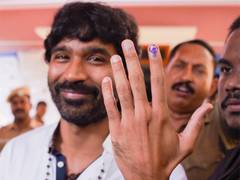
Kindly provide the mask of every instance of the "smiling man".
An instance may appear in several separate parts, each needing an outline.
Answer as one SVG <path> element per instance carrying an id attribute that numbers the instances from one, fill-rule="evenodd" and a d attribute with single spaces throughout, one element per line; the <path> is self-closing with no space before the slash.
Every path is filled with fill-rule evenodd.
<path id="1" fill-rule="evenodd" d="M 169 179 L 186 179 L 183 168 L 177 165 L 191 150 L 201 126 L 199 122 L 203 116 L 212 106 L 205 102 L 193 116 L 186 131 L 179 136 L 170 125 L 164 91 L 163 78 L 162 59 L 158 48 L 153 45 L 149 47 L 149 56 L 151 63 L 151 75 L 153 100 L 151 105 L 147 100 L 146 90 L 138 56 L 138 51 L 137 26 L 133 18 L 120 9 L 114 8 L 97 3 L 74 2 L 66 5 L 58 11 L 54 19 L 51 31 L 44 43 L 45 47 L 45 59 L 49 66 L 48 73 L 48 84 L 53 100 L 61 115 L 60 122 L 46 127 L 39 128 L 9 142 L 4 149 L 0 156 L 0 180 L 21 179 L 82 180 L 90 179 L 123 180 L 150 180 Z M 175 147 L 168 147 L 169 142 L 174 142 Z M 163 157 L 161 152 L 167 152 Z M 171 157 L 170 161 L 165 157 Z M 111 135 L 111 141 L 109 135 L 109 131 Z"/>
<path id="2" fill-rule="evenodd" d="M 170 54 L 170 61 L 166 68 L 166 77 L 167 95 L 168 105 L 170 110 L 170 114 L 173 125 L 177 131 L 182 131 L 186 125 L 193 112 L 201 105 L 204 99 L 212 95 L 216 88 L 216 84 L 214 80 L 215 59 L 215 55 L 214 51 L 204 40 L 195 40 L 187 41 L 179 44 L 173 48 Z"/>

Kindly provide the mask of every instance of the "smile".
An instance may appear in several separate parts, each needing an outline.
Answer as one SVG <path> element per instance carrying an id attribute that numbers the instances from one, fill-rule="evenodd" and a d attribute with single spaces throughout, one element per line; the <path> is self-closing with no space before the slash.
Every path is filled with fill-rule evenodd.
<path id="1" fill-rule="evenodd" d="M 65 99 L 76 100 L 81 100 L 87 98 L 91 96 L 91 94 L 87 94 L 83 92 L 71 90 L 61 90 L 60 93 Z"/>
<path id="2" fill-rule="evenodd" d="M 178 96 L 182 97 L 186 97 L 192 95 L 193 93 L 189 88 L 184 85 L 180 86 L 178 86 L 174 88 L 174 90 L 177 94 Z"/>

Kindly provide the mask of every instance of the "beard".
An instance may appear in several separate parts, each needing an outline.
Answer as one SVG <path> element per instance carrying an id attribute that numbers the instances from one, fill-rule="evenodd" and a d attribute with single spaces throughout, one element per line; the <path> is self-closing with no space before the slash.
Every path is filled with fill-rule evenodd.
<path id="1" fill-rule="evenodd" d="M 84 127 L 89 125 L 95 123 L 101 122 L 103 120 L 107 117 L 107 113 L 104 105 L 103 96 L 100 87 L 87 85 L 82 82 L 71 82 L 67 81 L 61 82 L 53 82 L 48 79 L 48 84 L 51 95 L 54 102 L 62 118 L 70 123 L 72 123 L 80 127 Z M 63 90 L 68 91 L 77 92 L 86 95 L 86 98 L 76 99 L 68 99 L 61 95 L 61 91 L 65 91 Z"/>
<path id="2" fill-rule="evenodd" d="M 27 112 L 23 109 L 17 109 L 12 112 L 14 116 L 15 120 L 20 121 L 28 118 L 28 112 Z"/>

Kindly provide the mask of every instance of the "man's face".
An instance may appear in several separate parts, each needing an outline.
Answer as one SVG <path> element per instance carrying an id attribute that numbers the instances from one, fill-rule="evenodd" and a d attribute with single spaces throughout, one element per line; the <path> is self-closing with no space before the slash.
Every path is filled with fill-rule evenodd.
<path id="1" fill-rule="evenodd" d="M 46 107 L 47 109 L 46 105 L 42 104 L 40 104 L 38 105 L 36 110 L 38 115 L 41 117 L 43 117 L 46 112 Z"/>
<path id="2" fill-rule="evenodd" d="M 16 96 L 12 98 L 10 103 L 11 105 L 11 109 L 15 119 L 18 120 L 24 119 L 29 117 L 29 112 L 31 108 L 31 105 L 29 97 L 25 96 Z"/>
<path id="3" fill-rule="evenodd" d="M 221 71 L 220 77 L 218 85 L 218 103 L 219 109 L 221 116 L 225 120 L 227 124 L 230 128 L 239 129 L 240 129 L 240 52 L 240 30 L 235 30 L 228 38 L 225 45 L 225 52 L 224 50 L 223 58 L 221 59 L 219 64 Z"/>
<path id="4" fill-rule="evenodd" d="M 107 116 L 103 100 L 101 88 L 101 81 L 106 76 L 112 77 L 112 71 L 110 61 L 111 56 L 116 53 L 113 45 L 103 43 L 99 40 L 95 40 L 87 42 L 82 42 L 76 39 L 71 40 L 69 39 L 64 39 L 58 43 L 52 51 L 51 60 L 49 65 L 48 82 L 51 94 L 54 101 L 63 119 L 79 126 L 84 126 L 102 120 Z"/>
<path id="5" fill-rule="evenodd" d="M 175 55 L 171 60 L 169 64 L 166 69 L 166 77 L 168 104 L 171 110 L 175 112 L 182 113 L 191 113 L 198 107 L 199 107 L 203 100 L 210 95 L 210 91 L 212 86 L 214 74 L 214 69 L 213 58 L 209 51 L 203 47 L 199 45 L 193 44 L 183 44 L 178 50 Z"/>

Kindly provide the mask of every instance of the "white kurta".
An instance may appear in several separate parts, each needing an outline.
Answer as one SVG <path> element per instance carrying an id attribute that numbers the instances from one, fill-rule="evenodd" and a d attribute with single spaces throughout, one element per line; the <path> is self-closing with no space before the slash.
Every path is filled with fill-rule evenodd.
<path id="1" fill-rule="evenodd" d="M 57 123 L 52 125 L 39 128 L 26 133 L 11 140 L 4 148 L 0 155 L 0 180 L 46 180 L 44 179 L 52 180 L 56 180 L 56 161 L 55 157 L 48 153 L 53 134 L 57 126 Z M 102 180 L 124 180 L 124 179 L 113 157 L 113 155 L 110 138 L 108 137 L 103 144 L 104 150 L 103 154 L 96 160 L 79 176 L 77 180 L 98 180 L 99 174 L 102 178 Z M 171 175 L 170 180 L 187 180 L 186 175 L 184 170 L 181 165 L 178 165 Z M 51 163 L 51 168 L 47 167 L 50 156 L 52 160 Z M 104 173 L 101 172 L 101 169 L 104 169 Z M 47 171 L 49 173 L 47 176 Z"/>

